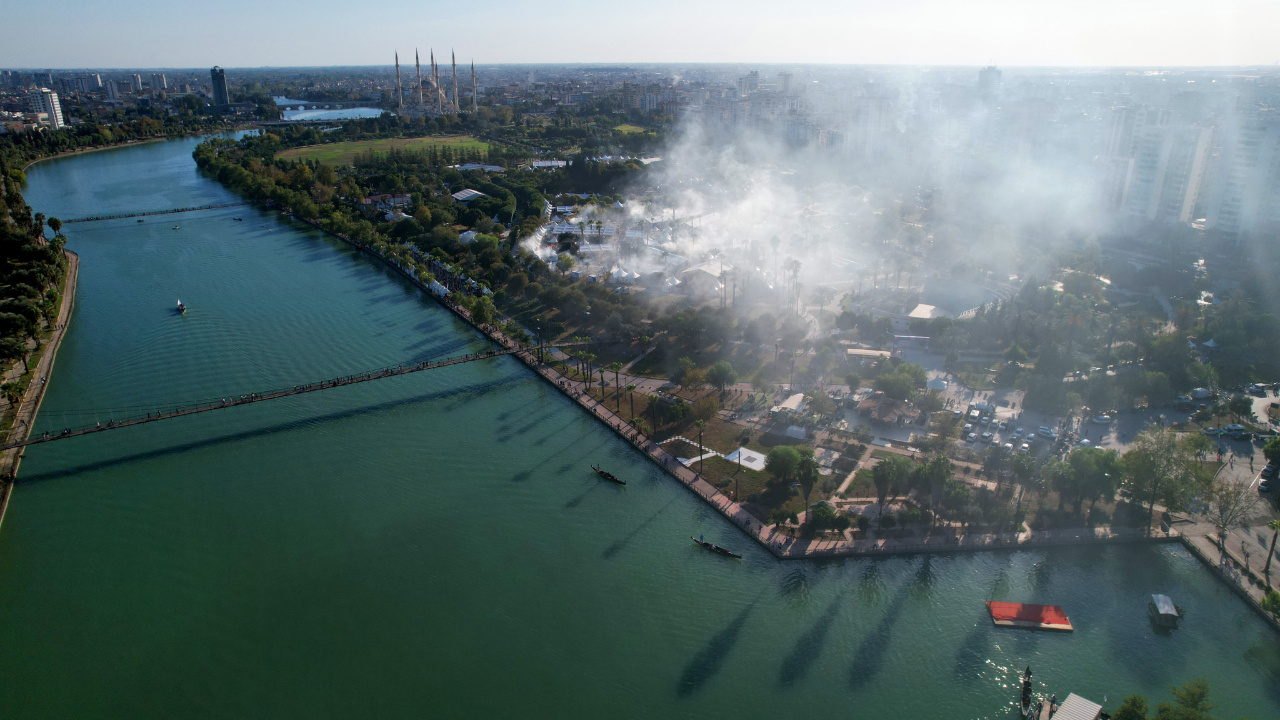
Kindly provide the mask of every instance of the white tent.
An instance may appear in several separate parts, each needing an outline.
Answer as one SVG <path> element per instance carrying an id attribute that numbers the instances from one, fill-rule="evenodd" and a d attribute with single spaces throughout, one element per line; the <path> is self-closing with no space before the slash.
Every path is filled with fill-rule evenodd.
<path id="1" fill-rule="evenodd" d="M 926 385 L 928 389 L 941 391 L 947 389 L 949 385 L 948 382 L 939 378 L 934 378 L 929 380 Z"/>

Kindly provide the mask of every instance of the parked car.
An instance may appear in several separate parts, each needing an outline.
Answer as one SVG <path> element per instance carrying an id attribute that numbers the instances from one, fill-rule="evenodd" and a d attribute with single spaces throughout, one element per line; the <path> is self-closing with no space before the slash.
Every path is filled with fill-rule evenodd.
<path id="1" fill-rule="evenodd" d="M 994 435 L 990 432 L 982 432 L 981 438 L 983 442 L 990 442 Z"/>
<path id="2" fill-rule="evenodd" d="M 1258 488 L 1259 492 L 1266 493 L 1270 492 L 1278 481 L 1274 480 L 1263 480 L 1259 483 Z"/>
<path id="3" fill-rule="evenodd" d="M 1025 443 L 1025 442 L 1020 446 L 1020 450 L 1024 452 L 1028 452 L 1032 449 L 1030 443 Z"/>
<path id="4" fill-rule="evenodd" d="M 1057 435 L 1055 431 L 1050 428 L 1046 426 L 1039 426 L 1037 433 L 1042 437 L 1052 439 L 1056 439 Z"/>
<path id="5" fill-rule="evenodd" d="M 1018 428 L 1013 431 L 1012 437 L 1013 440 L 1020 440 L 1022 433 L 1022 428 Z"/>
<path id="6" fill-rule="evenodd" d="M 981 425 L 985 427 L 991 424 L 991 419 L 988 417 L 983 417 L 980 422 Z"/>
<path id="7" fill-rule="evenodd" d="M 1091 419 L 1091 423 L 1097 424 L 1104 425 L 1112 423 L 1112 418 L 1107 415 L 1097 415 Z"/>
<path id="8" fill-rule="evenodd" d="M 969 442 L 973 442 L 977 439 L 977 435 L 973 432 L 969 432 L 966 437 Z"/>
<path id="9" fill-rule="evenodd" d="M 970 423 L 966 423 L 968 424 L 965 424 L 963 429 L 965 433 L 970 433 L 974 429 L 972 424 Z"/>
<path id="10" fill-rule="evenodd" d="M 1012 452 L 1014 449 L 1014 445 L 1011 443 L 1006 443 L 1003 445 L 1003 449 L 1008 452 Z"/>
<path id="11" fill-rule="evenodd" d="M 1261 471 L 1260 476 L 1265 479 L 1271 479 L 1275 478 L 1280 467 L 1272 463 L 1268 463 Z"/>
<path id="12" fill-rule="evenodd" d="M 1209 426 L 1201 429 L 1202 433 L 1209 436 L 1217 436 L 1220 432 L 1217 427 Z"/>
<path id="13" fill-rule="evenodd" d="M 1007 421 L 1000 421 L 998 426 L 1001 431 L 1007 430 L 1009 425 Z"/>

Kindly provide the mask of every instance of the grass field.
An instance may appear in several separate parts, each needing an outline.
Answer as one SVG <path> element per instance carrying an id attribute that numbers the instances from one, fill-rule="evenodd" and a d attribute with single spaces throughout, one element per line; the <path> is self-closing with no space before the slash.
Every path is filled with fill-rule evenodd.
<path id="1" fill-rule="evenodd" d="M 315 160 L 327 165 L 350 165 L 358 154 L 367 152 L 384 153 L 392 149 L 421 151 L 436 147 L 447 147 L 463 150 L 469 149 L 487 151 L 490 144 L 469 136 L 439 136 L 416 138 L 390 138 L 352 141 L 287 149 L 277 156 L 292 160 Z"/>
<path id="2" fill-rule="evenodd" d="M 613 129 L 617 132 L 628 134 L 648 132 L 644 128 L 629 124 L 623 124 L 614 127 Z"/>

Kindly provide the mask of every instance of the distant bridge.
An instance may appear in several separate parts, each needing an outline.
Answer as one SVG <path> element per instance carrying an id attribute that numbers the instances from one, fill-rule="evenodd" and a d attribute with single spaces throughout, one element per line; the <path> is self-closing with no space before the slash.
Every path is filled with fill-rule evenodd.
<path id="1" fill-rule="evenodd" d="M 63 224 L 119 219 L 137 217 L 162 215 L 239 206 L 248 205 L 248 202 L 233 202 L 229 203 L 214 204 L 202 206 L 128 213 L 110 215 L 92 216 L 67 220 L 62 220 Z"/>
<path id="2" fill-rule="evenodd" d="M 1 451 L 112 430 L 287 397 L 393 377 L 522 352 L 533 352 L 538 348 L 525 346 L 464 355 L 434 362 L 428 361 L 383 367 L 359 373 L 267 392 L 254 392 L 214 400 L 175 406 L 123 419 L 110 419 L 106 423 L 96 422 L 93 426 L 68 427 L 60 432 L 44 432 L 21 441 L 0 445 Z M 557 344 L 556 348 L 594 344 L 590 341 Z"/>

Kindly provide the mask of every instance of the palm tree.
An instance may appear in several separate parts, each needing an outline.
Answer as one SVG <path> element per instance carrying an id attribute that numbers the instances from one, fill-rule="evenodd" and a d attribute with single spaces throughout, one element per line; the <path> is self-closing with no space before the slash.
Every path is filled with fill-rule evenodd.
<path id="1" fill-rule="evenodd" d="M 703 433 L 706 423 L 704 420 L 696 420 L 694 423 L 698 429 L 699 437 L 699 474 L 702 474 L 705 457 L 705 449 L 703 446 Z"/>
<path id="2" fill-rule="evenodd" d="M 797 476 L 804 494 L 806 521 L 810 519 L 808 515 L 810 494 L 818 476 L 818 472 L 819 464 L 811 453 L 803 454 L 797 467 Z"/>
<path id="3" fill-rule="evenodd" d="M 615 373 L 615 406 L 620 413 L 620 394 L 621 390 L 619 377 L 623 364 L 616 361 L 607 365 L 607 369 Z"/>
<path id="4" fill-rule="evenodd" d="M 648 399 L 651 418 L 652 428 L 655 432 L 659 429 L 659 424 L 657 418 L 657 410 L 659 399 L 656 394 L 649 394 Z"/>
<path id="5" fill-rule="evenodd" d="M 634 421 L 635 418 L 634 399 L 634 392 L 636 388 L 636 384 L 628 384 L 626 388 L 629 394 L 631 413 L 630 413 Z"/>
<path id="6" fill-rule="evenodd" d="M 1270 582 L 1269 569 L 1274 554 L 1277 541 L 1277 536 L 1280 536 L 1280 518 L 1269 522 L 1267 526 L 1273 530 L 1273 537 L 1271 541 L 1266 564 L 1264 570 L 1264 575 L 1266 576 L 1269 586 Z"/>

